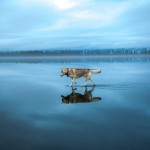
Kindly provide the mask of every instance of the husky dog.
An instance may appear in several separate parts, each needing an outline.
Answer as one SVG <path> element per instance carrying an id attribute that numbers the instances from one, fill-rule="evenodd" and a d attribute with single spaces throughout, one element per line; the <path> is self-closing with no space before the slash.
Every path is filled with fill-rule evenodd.
<path id="1" fill-rule="evenodd" d="M 92 82 L 94 86 L 96 85 L 92 79 L 91 79 L 92 75 L 92 73 L 96 74 L 101 73 L 101 70 L 95 69 L 83 69 L 69 68 L 62 68 L 61 71 L 61 76 L 67 75 L 65 76 L 72 78 L 72 80 L 69 86 L 71 86 L 75 83 L 76 83 L 75 81 L 77 78 L 84 77 L 85 81 L 83 85 L 81 86 L 86 86 L 86 85 L 88 81 L 89 80 L 93 81 Z"/>
<path id="2" fill-rule="evenodd" d="M 88 88 L 86 86 L 85 89 L 84 94 L 78 93 L 75 92 L 76 88 L 75 90 L 72 86 L 71 89 L 72 87 L 72 93 L 66 96 L 61 95 L 62 99 L 62 103 L 68 104 L 71 103 L 79 103 L 92 102 L 96 102 L 102 100 L 101 97 L 94 97 L 93 98 L 92 93 L 94 90 L 94 85 L 93 88 L 90 90 L 86 89 Z"/>

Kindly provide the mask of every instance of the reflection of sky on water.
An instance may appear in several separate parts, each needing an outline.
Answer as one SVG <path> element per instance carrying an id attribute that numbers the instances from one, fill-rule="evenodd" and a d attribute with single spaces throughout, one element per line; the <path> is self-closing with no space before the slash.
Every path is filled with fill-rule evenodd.
<path id="1" fill-rule="evenodd" d="M 89 149 L 113 149 L 146 149 L 149 145 L 150 132 L 149 128 L 150 124 L 149 118 L 150 112 L 150 103 L 149 99 L 150 95 L 149 64 L 132 63 L 134 64 L 126 63 L 119 64 L 117 63 L 110 64 L 106 63 L 100 64 L 88 64 L 90 67 L 102 69 L 102 74 L 98 75 L 92 75 L 97 85 L 92 93 L 93 97 L 101 97 L 103 101 L 90 103 L 80 103 L 69 105 L 62 104 L 61 95 L 69 95 L 71 92 L 71 88 L 67 86 L 70 82 L 70 79 L 66 77 L 60 77 L 60 68 L 64 66 L 60 64 L 23 64 L 1 63 L 0 66 L 0 114 L 0 147 L 2 150 L 11 148 L 20 149 L 63 149 L 61 148 L 72 149 L 82 148 Z M 76 92 L 83 94 L 86 89 L 83 87 L 77 86 Z M 78 84 L 82 83 L 83 79 L 77 80 Z"/>

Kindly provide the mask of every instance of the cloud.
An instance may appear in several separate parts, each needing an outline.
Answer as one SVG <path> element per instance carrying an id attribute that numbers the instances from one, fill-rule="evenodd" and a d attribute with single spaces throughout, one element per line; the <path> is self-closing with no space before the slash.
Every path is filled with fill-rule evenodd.
<path id="1" fill-rule="evenodd" d="M 52 7 L 58 10 L 67 10 L 73 8 L 77 6 L 81 3 L 83 3 L 83 0 L 31 0 L 33 1 L 29 0 L 20 0 L 22 1 L 24 5 L 29 5 L 33 4 L 31 5 L 36 4 L 43 5 Z"/>
<path id="2" fill-rule="evenodd" d="M 66 26 L 66 24 L 65 20 L 57 20 L 59 21 L 47 27 L 39 29 L 39 31 L 43 31 L 46 32 L 50 31 L 54 31 L 62 29 Z"/>
<path id="3" fill-rule="evenodd" d="M 98 11 L 98 8 L 97 10 L 91 9 L 87 9 L 79 11 L 74 12 L 70 14 L 70 16 L 75 18 L 78 19 L 86 21 L 87 20 L 93 21 L 97 21 L 98 24 L 104 25 L 108 24 L 112 22 L 123 13 L 126 9 L 127 8 L 123 5 L 119 6 L 121 5 L 117 6 L 112 6 L 114 7 L 110 6 L 104 7 L 101 6 Z"/>
<path id="4" fill-rule="evenodd" d="M 57 9 L 62 10 L 70 9 L 78 5 L 78 1 L 64 0 L 54 0 L 53 2 L 52 0 L 52 5 L 54 5 Z"/>

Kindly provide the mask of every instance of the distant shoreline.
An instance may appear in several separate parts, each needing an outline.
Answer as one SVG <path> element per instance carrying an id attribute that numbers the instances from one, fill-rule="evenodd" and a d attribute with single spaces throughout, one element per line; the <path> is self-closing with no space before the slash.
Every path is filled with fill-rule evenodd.
<path id="1" fill-rule="evenodd" d="M 102 57 L 107 58 L 107 57 L 109 58 L 113 57 L 113 58 L 118 57 L 122 58 L 120 57 L 150 57 L 150 54 L 127 54 L 129 55 L 125 54 L 127 55 L 115 54 L 117 55 L 111 54 L 113 55 L 56 55 L 58 56 L 54 55 L 55 56 L 51 55 L 8 55 L 10 56 L 6 55 L 2 56 L 0 54 L 0 58 L 49 58 L 53 59 L 54 57 L 54 59 L 61 58 L 65 58 L 65 59 L 69 58 L 69 59 L 73 57 L 74 58 L 94 58 L 92 57 L 97 58 L 104 58 Z"/>
<path id="2" fill-rule="evenodd" d="M 91 56 L 0 56 L 0 63 L 7 63 L 11 62 L 16 63 L 76 63 L 80 62 L 84 63 L 89 62 L 93 62 L 97 63 L 102 62 L 136 62 L 150 62 L 150 55 L 108 55 L 98 56 L 95 55 Z"/>
<path id="3" fill-rule="evenodd" d="M 150 48 L 121 48 L 117 49 L 95 49 L 89 50 L 91 49 L 79 50 L 39 50 L 21 51 L 0 51 L 0 57 L 12 56 L 19 57 L 31 57 L 35 56 L 42 57 L 73 57 L 92 57 L 96 56 L 101 57 L 111 57 L 122 56 L 120 57 L 128 56 L 128 58 L 131 54 L 131 56 L 144 55 L 150 55 Z"/>

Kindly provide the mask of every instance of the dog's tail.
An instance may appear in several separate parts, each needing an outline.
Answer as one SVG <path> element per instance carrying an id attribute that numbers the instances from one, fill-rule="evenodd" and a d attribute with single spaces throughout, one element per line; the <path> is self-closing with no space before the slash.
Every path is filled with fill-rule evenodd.
<path id="1" fill-rule="evenodd" d="M 101 70 L 97 69 L 90 69 L 91 72 L 96 74 L 101 73 Z"/>

